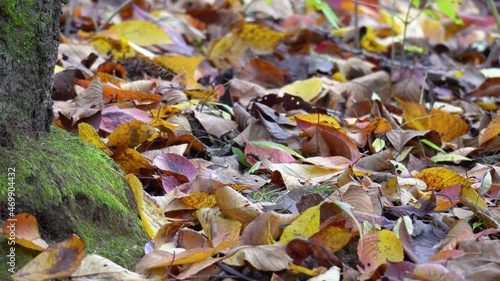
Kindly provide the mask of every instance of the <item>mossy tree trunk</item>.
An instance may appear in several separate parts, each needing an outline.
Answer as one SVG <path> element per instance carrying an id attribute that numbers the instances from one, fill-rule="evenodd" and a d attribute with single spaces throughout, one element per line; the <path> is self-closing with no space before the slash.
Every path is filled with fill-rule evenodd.
<path id="1" fill-rule="evenodd" d="M 120 169 L 112 160 L 97 149 L 59 128 L 49 130 L 53 120 L 51 97 L 54 67 L 57 57 L 57 48 L 59 40 L 59 21 L 62 5 L 68 0 L 0 0 L 0 225 L 14 214 L 30 213 L 38 219 L 41 235 L 49 244 L 63 241 L 75 233 L 85 241 L 87 252 L 99 254 L 131 269 L 142 254 L 141 249 L 147 238 L 137 214 L 137 207 L 126 182 L 120 174 Z M 19 246 L 16 250 L 16 271 L 38 253 Z M 0 280 L 6 280 L 10 270 L 5 269 L 8 263 L 2 262 L 0 266 Z M 0 251 L 4 260 L 8 246 L 4 237 L 0 234 Z M 13 197 L 15 201 L 15 211 L 11 211 L 7 202 Z M 7 187 L 15 191 L 14 197 L 7 192 Z M 15 176 L 7 175 L 15 169 Z"/>
<path id="2" fill-rule="evenodd" d="M 0 146 L 7 147 L 12 145 L 12 138 L 14 134 L 27 134 L 34 137 L 48 133 L 51 125 L 53 116 L 52 112 L 51 91 L 53 79 L 53 71 L 57 56 L 57 48 L 59 40 L 59 20 L 61 12 L 61 7 L 63 0 L 1 0 L 0 6 Z"/>

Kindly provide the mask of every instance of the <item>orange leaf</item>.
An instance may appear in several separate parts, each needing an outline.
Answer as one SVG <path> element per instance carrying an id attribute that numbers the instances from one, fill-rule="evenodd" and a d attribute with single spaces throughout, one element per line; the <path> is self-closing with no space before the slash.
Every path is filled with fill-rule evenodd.
<path id="1" fill-rule="evenodd" d="M 103 85 L 104 92 L 103 93 L 104 97 L 109 98 L 115 98 L 120 101 L 124 100 L 152 101 L 157 102 L 161 100 L 162 97 L 159 95 L 148 93 L 137 91 L 124 90 L 108 85 Z M 90 84 L 90 82 L 85 80 L 75 79 L 75 83 L 85 88 L 87 88 Z"/>
<path id="2" fill-rule="evenodd" d="M 367 134 L 367 135 L 373 132 L 375 134 L 379 134 L 387 132 L 393 129 L 392 128 L 392 127 L 385 117 L 383 118 L 377 117 L 372 119 L 368 125 L 361 130 L 359 131 L 363 133 L 363 134 Z"/>
<path id="3" fill-rule="evenodd" d="M 482 131 L 479 137 L 479 145 L 481 146 L 491 140 L 497 139 L 498 141 L 498 136 L 500 133 L 500 111 L 497 111 L 496 115 L 483 132 Z"/>
<path id="4" fill-rule="evenodd" d="M 48 246 L 46 242 L 40 238 L 40 235 L 38 225 L 36 218 L 32 215 L 27 213 L 23 213 L 15 216 L 6 220 L 2 226 L 2 231 L 4 235 L 9 241 L 9 246 L 12 239 L 15 239 L 15 243 L 30 249 L 41 251 L 45 250 Z"/>
<path id="5" fill-rule="evenodd" d="M 424 105 L 411 102 L 406 102 L 400 99 L 396 98 L 398 102 L 404 109 L 403 118 L 408 127 L 418 130 L 434 130 L 440 133 L 442 141 L 447 142 L 467 133 L 468 129 L 468 125 L 459 116 L 451 114 L 441 110 L 433 108 L 428 113 Z"/>

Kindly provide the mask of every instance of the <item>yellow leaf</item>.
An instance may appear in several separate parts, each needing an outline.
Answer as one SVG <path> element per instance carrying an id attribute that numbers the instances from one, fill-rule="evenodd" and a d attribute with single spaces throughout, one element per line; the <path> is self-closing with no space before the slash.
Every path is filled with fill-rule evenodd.
<path id="1" fill-rule="evenodd" d="M 112 157 L 116 163 L 120 165 L 123 170 L 128 174 L 133 173 L 139 173 L 143 170 L 148 170 L 152 171 L 156 168 L 148 161 L 138 152 L 135 149 L 129 148 L 123 145 L 119 145 L 117 149 L 113 153 Z"/>
<path id="2" fill-rule="evenodd" d="M 159 129 L 159 130 L 163 132 L 167 131 L 164 129 L 167 128 L 171 130 L 173 130 L 178 127 L 178 125 L 170 123 L 171 122 L 166 121 L 161 118 L 154 118 L 149 124 L 154 127 Z"/>
<path id="3" fill-rule="evenodd" d="M 338 129 L 344 133 L 346 133 L 339 123 L 336 119 L 326 114 L 310 113 L 307 114 L 300 113 L 292 116 L 301 121 L 307 122 L 311 124 L 312 125 L 324 125 L 325 127 L 329 127 L 333 128 Z"/>
<path id="4" fill-rule="evenodd" d="M 178 199 L 182 202 L 187 205 L 196 209 L 205 208 L 210 208 L 216 205 L 217 201 L 216 203 L 215 195 L 206 193 L 207 192 L 193 192 L 186 196 Z"/>
<path id="5" fill-rule="evenodd" d="M 383 52 L 385 51 L 386 47 L 380 44 L 377 40 L 374 32 L 372 27 L 366 26 L 365 25 L 366 30 L 366 33 L 361 37 L 361 47 L 370 52 L 374 52 L 378 53 Z"/>
<path id="6" fill-rule="evenodd" d="M 179 55 L 165 55 L 163 56 L 158 56 L 153 59 L 154 62 L 168 69 L 176 74 L 182 73 L 186 73 L 191 77 L 193 77 L 198 66 L 204 58 L 203 56 L 190 57 Z"/>
<path id="7" fill-rule="evenodd" d="M 372 230 L 366 233 L 362 239 L 361 243 L 358 243 L 358 249 L 357 249 L 360 262 L 364 265 L 364 271 L 363 276 L 370 277 L 380 265 L 386 264 L 387 260 L 394 262 L 401 262 L 404 258 L 404 253 L 403 246 L 400 240 L 393 232 L 384 229 L 380 231 Z"/>
<path id="8" fill-rule="evenodd" d="M 460 198 L 460 199 L 467 198 L 471 200 L 471 202 L 475 202 L 478 205 L 484 208 L 488 208 L 488 206 L 486 203 L 479 195 L 471 186 L 461 187 Z"/>
<path id="9" fill-rule="evenodd" d="M 302 238 L 306 239 L 318 232 L 319 228 L 320 220 L 320 208 L 321 204 L 310 208 L 305 211 L 291 224 L 285 228 L 282 234 L 279 242 L 285 244 L 296 238 Z"/>
<path id="10" fill-rule="evenodd" d="M 310 276 L 316 276 L 320 274 L 319 269 L 320 268 L 309 269 L 309 268 L 298 265 L 296 265 L 292 263 L 291 262 L 288 266 L 288 268 L 293 274 L 297 275 L 302 273 L 303 274 Z"/>
<path id="11" fill-rule="evenodd" d="M 135 57 L 136 53 L 134 49 L 130 46 L 125 38 L 117 39 L 117 40 L 99 36 L 98 36 L 89 44 L 92 46 L 102 55 L 107 56 L 110 52 L 115 59 L 130 58 Z"/>
<path id="12" fill-rule="evenodd" d="M 268 52 L 272 52 L 281 39 L 289 35 L 287 33 L 277 32 L 265 27 L 249 23 L 251 24 L 244 24 L 243 28 L 239 34 L 239 37 L 248 42 L 248 45 L 254 49 L 260 51 Z"/>
<path id="13" fill-rule="evenodd" d="M 209 48 L 207 52 L 207 58 L 214 63 L 215 67 L 222 68 L 239 67 L 238 61 L 241 55 L 245 52 L 248 47 L 248 43 L 241 39 L 233 33 L 228 33 L 225 37 L 221 39 L 216 41 L 212 41 Z"/>
<path id="14" fill-rule="evenodd" d="M 318 232 L 311 237 L 311 241 L 316 242 L 325 247 L 329 249 L 333 252 L 337 252 L 338 251 L 348 244 L 352 236 L 351 231 L 345 228 L 346 227 L 341 227 L 337 225 L 339 223 L 334 222 L 324 227 Z"/>
<path id="15" fill-rule="evenodd" d="M 456 184 L 460 184 L 466 187 L 469 183 L 468 180 L 457 173 L 446 168 L 440 167 L 431 167 L 433 168 L 428 168 L 421 171 L 416 174 L 414 178 L 424 181 L 427 185 L 427 191 L 439 191 L 444 188 Z"/>
<path id="16" fill-rule="evenodd" d="M 107 148 L 104 142 L 103 141 L 92 126 L 86 123 L 82 123 L 78 124 L 78 129 L 79 137 L 84 140 L 91 144 L 102 151 L 109 156 L 112 154 Z"/>
<path id="17" fill-rule="evenodd" d="M 135 175 L 131 174 L 127 174 L 125 177 L 131 188 L 135 197 L 140 217 L 142 221 L 146 232 L 151 239 L 155 239 L 154 238 L 157 232 L 160 228 L 168 222 L 164 214 L 162 209 L 158 206 L 155 200 L 147 193 L 143 189 L 142 183 L 140 181 Z"/>
<path id="18" fill-rule="evenodd" d="M 158 109 L 153 109 L 150 111 L 152 116 L 158 118 L 167 118 L 177 114 L 180 113 L 181 110 L 180 109 L 173 106 L 162 106 Z"/>
<path id="19" fill-rule="evenodd" d="M 298 96 L 305 100 L 309 102 L 315 99 L 320 93 L 323 87 L 323 83 L 321 79 L 322 78 L 315 77 L 305 80 L 297 81 L 291 84 L 285 86 L 280 89 L 280 93 L 287 93 L 291 95 Z"/>
<path id="20" fill-rule="evenodd" d="M 468 125 L 459 116 L 448 113 L 434 108 L 428 113 L 424 105 L 411 102 L 406 102 L 400 99 L 396 98 L 398 102 L 403 108 L 403 118 L 408 127 L 418 130 L 436 130 L 440 135 L 442 140 L 446 142 L 450 141 L 468 132 Z"/>
<path id="21" fill-rule="evenodd" d="M 110 30 L 118 32 L 126 39 L 135 43 L 141 46 L 149 46 L 154 45 L 169 44 L 173 42 L 169 37 L 164 30 L 161 29 L 156 25 L 150 22 L 138 20 L 127 20 L 129 21 L 124 21 L 111 27 Z"/>
<path id="22" fill-rule="evenodd" d="M 497 139 L 500 134 L 500 111 L 497 111 L 496 115 L 484 131 L 482 131 L 479 137 L 479 145 L 481 146 L 491 140 Z"/>
<path id="23" fill-rule="evenodd" d="M 371 134 L 372 132 L 375 134 L 379 134 L 387 132 L 393 129 L 392 128 L 392 127 L 386 118 L 385 118 L 376 117 L 371 120 L 369 124 L 361 130 L 359 131 L 365 134 Z"/>
<path id="24" fill-rule="evenodd" d="M 155 132 L 152 126 L 137 120 L 134 120 L 127 123 L 121 125 L 116 128 L 109 136 L 107 146 L 110 147 L 117 146 L 118 144 L 122 144 L 128 147 L 134 147 L 138 145 L 152 137 Z"/>
<path id="25" fill-rule="evenodd" d="M 274 31 L 265 27 L 250 23 L 251 24 L 246 24 L 238 30 L 234 30 L 221 39 L 211 44 L 208 51 L 208 57 L 218 68 L 225 68 L 233 66 L 239 67 L 238 60 L 248 47 L 250 47 L 258 51 L 268 52 L 272 52 L 281 39 L 289 35 L 288 34 Z"/>

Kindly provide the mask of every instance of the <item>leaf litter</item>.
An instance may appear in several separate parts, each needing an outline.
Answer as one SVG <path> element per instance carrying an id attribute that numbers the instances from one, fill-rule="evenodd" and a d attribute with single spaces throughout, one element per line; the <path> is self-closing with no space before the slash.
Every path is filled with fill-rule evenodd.
<path id="1" fill-rule="evenodd" d="M 138 213 L 151 240 L 136 268 L 126 269 L 108 259 L 85 252 L 84 241 L 75 236 L 49 247 L 40 236 L 35 216 L 20 214 L 19 245 L 43 252 L 11 277 L 15 280 L 42 280 L 67 277 L 73 280 L 155 280 L 180 279 L 212 280 L 228 277 L 244 280 L 492 280 L 500 279 L 499 244 L 500 220 L 500 117 L 498 89 L 497 29 L 486 4 L 479 1 L 406 1 L 370 0 L 354 5 L 352 1 L 309 1 L 292 5 L 287 0 L 257 1 L 157 1 L 135 0 L 120 8 L 114 1 L 78 1 L 77 5 L 66 6 L 61 22 L 62 37 L 53 92 L 55 123 L 95 146 L 121 166 L 137 202 Z M 7 236 L 6 224 L 1 231 Z"/>

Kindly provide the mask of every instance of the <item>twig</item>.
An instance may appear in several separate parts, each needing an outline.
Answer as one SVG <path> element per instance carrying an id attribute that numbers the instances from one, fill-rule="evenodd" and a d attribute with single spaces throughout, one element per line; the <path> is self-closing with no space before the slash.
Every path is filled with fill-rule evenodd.
<path id="1" fill-rule="evenodd" d="M 498 32 L 500 32 L 500 17 L 496 8 L 496 6 L 494 2 L 494 0 L 488 0 L 488 3 L 489 9 L 495 20 Z"/>
<path id="2" fill-rule="evenodd" d="M 354 1 L 355 4 L 354 9 L 354 32 L 355 30 L 354 37 L 354 43 L 356 48 L 361 48 L 360 40 L 359 17 L 359 5 L 358 1 Z"/>
<path id="3" fill-rule="evenodd" d="M 133 1 L 134 0 L 127 0 L 112 13 L 96 30 L 96 32 L 98 32 L 102 30 L 121 10 Z"/>

